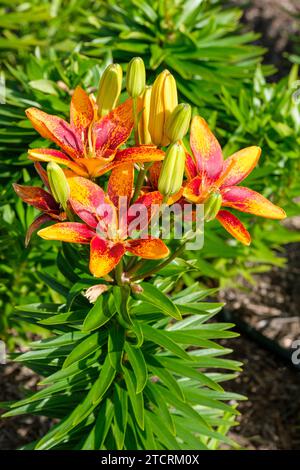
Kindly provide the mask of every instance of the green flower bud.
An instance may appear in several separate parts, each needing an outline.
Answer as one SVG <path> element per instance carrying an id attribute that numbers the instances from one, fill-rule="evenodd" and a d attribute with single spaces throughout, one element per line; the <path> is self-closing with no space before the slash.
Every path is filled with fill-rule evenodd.
<path id="1" fill-rule="evenodd" d="M 185 153 L 184 149 L 180 143 L 176 142 L 169 147 L 166 153 L 163 163 L 158 182 L 158 188 L 161 194 L 165 196 L 170 196 L 177 193 L 180 189 L 182 185 L 184 173 L 185 165 Z"/>
<path id="2" fill-rule="evenodd" d="M 206 222 L 208 222 L 214 219 L 218 213 L 221 207 L 222 203 L 222 197 L 220 193 L 216 192 L 211 194 L 207 200 L 204 205 L 204 218 Z"/>
<path id="3" fill-rule="evenodd" d="M 177 106 L 170 115 L 166 123 L 166 127 L 165 131 L 166 135 L 171 142 L 176 142 L 174 141 L 181 140 L 185 136 L 188 131 L 191 118 L 191 105 L 183 103 Z"/>
<path id="4" fill-rule="evenodd" d="M 99 116 L 102 117 L 108 114 L 111 110 L 115 108 L 121 93 L 122 85 L 122 76 L 123 74 L 121 66 L 118 64 L 110 64 L 105 70 L 101 78 L 99 85 L 97 97 L 98 113 Z"/>
<path id="5" fill-rule="evenodd" d="M 47 172 L 50 188 L 53 196 L 56 201 L 62 206 L 65 211 L 67 210 L 67 202 L 69 198 L 70 194 L 70 190 L 68 182 L 66 177 L 62 169 L 57 163 L 53 162 L 49 162 L 47 166 Z"/>
<path id="6" fill-rule="evenodd" d="M 126 88 L 128 93 L 130 97 L 136 98 L 142 94 L 145 88 L 146 79 L 146 75 L 145 68 L 143 60 L 139 57 L 134 57 L 129 63 L 127 67 L 126 82 Z"/>

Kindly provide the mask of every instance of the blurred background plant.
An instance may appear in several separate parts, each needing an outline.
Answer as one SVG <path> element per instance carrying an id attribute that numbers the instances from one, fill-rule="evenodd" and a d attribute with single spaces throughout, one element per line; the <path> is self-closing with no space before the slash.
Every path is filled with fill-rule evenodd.
<path id="1" fill-rule="evenodd" d="M 0 253 L 2 302 L 1 327 L 14 326 L 7 319 L 14 305 L 28 302 L 28 296 L 42 290 L 45 302 L 50 295 L 36 272 L 38 260 L 38 270 L 50 270 L 57 253 L 40 240 L 37 246 L 34 236 L 30 247 L 25 251 L 23 244 L 26 228 L 36 215 L 33 209 L 25 208 L 19 200 L 18 205 L 10 182 L 24 183 L 33 177 L 32 166 L 27 159 L 27 148 L 44 145 L 25 117 L 24 110 L 30 106 L 41 106 L 46 112 L 67 116 L 70 97 L 75 86 L 80 83 L 91 93 L 96 90 L 102 71 L 113 60 L 124 65 L 134 55 L 142 55 L 145 61 L 149 82 L 157 72 L 167 67 L 175 76 L 183 99 L 189 101 L 201 115 L 207 118 L 224 147 L 226 156 L 243 146 L 260 145 L 263 150 L 261 164 L 251 176 L 251 186 L 260 192 L 264 187 L 265 195 L 286 208 L 289 216 L 299 211 L 294 199 L 299 192 L 298 176 L 299 162 L 297 151 L 299 144 L 299 105 L 292 97 L 298 77 L 297 67 L 293 68 L 289 76 L 276 83 L 270 83 L 265 79 L 276 71 L 272 65 L 261 65 L 265 49 L 256 45 L 258 34 L 245 31 L 241 22 L 242 10 L 216 0 L 161 1 L 113 0 L 48 1 L 12 2 L 1 1 L 1 19 L 0 52 L 6 79 L 6 104 L 0 106 L 1 192 L 1 212 L 2 220 Z M 299 234 L 281 226 L 274 231 L 272 223 L 244 216 L 244 221 L 251 229 L 254 241 L 251 247 L 242 247 L 233 241 L 223 242 L 228 237 L 212 223 L 207 228 L 205 246 L 194 261 L 194 273 L 182 277 L 185 284 L 193 283 L 193 276 L 212 286 L 230 284 L 240 275 L 252 281 L 251 274 L 269 269 L 273 265 L 284 265 L 284 257 L 278 257 L 277 252 L 286 242 L 299 240 Z"/>

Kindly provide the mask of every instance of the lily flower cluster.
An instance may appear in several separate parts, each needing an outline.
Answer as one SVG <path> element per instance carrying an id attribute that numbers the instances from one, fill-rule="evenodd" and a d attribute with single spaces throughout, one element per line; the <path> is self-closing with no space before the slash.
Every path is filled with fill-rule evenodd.
<path id="1" fill-rule="evenodd" d="M 29 158 L 35 162 L 35 167 L 46 189 L 14 184 L 15 192 L 26 202 L 41 211 L 27 231 L 26 244 L 37 229 L 38 235 L 43 239 L 90 245 L 89 271 L 96 277 L 106 276 L 121 264 L 123 256 L 127 253 L 131 272 L 139 259 L 174 259 L 174 255 L 170 254 L 167 241 L 158 237 L 134 238 L 124 229 L 132 219 L 128 214 L 124 222 L 119 212 L 121 199 L 126 198 L 128 210 L 135 204 L 141 204 L 146 208 L 147 216 L 146 225 L 150 223 L 153 205 L 174 204 L 204 204 L 204 221 L 216 219 L 235 238 L 247 246 L 251 240 L 249 233 L 243 224 L 228 208 L 255 215 L 279 220 L 285 217 L 284 211 L 258 193 L 239 184 L 247 177 L 257 164 L 261 153 L 260 147 L 252 146 L 241 150 L 224 160 L 221 146 L 203 118 L 196 115 L 191 119 L 192 109 L 187 103 L 178 103 L 176 81 L 167 69 L 158 75 L 152 86 L 147 86 L 144 63 L 141 58 L 135 58 L 128 64 L 126 78 L 126 93 L 122 93 L 123 71 L 119 64 L 111 64 L 104 72 L 99 85 L 97 96 L 86 93 L 80 86 L 74 90 L 71 101 L 69 122 L 36 108 L 29 108 L 26 113 L 33 126 L 45 139 L 45 147 L 28 150 Z M 122 271 L 127 272 L 128 265 Z M 55 146 L 49 147 L 51 141 Z"/>

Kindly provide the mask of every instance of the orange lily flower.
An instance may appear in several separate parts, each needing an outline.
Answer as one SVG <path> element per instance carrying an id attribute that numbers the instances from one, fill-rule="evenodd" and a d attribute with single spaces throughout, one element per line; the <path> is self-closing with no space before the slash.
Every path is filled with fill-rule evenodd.
<path id="1" fill-rule="evenodd" d="M 26 203 L 42 211 L 42 214 L 38 215 L 29 227 L 26 234 L 25 245 L 27 247 L 30 241 L 32 235 L 40 226 L 49 221 L 54 220 L 63 221 L 67 219 L 66 214 L 61 208 L 59 203 L 54 198 L 51 192 L 46 171 L 42 167 L 38 162 L 35 165 L 36 170 L 46 186 L 49 190 L 49 192 L 39 187 L 27 186 L 21 185 L 14 183 L 13 187 L 17 195 Z"/>
<path id="2" fill-rule="evenodd" d="M 110 177 L 108 185 L 108 195 L 97 185 L 91 181 L 81 177 L 69 175 L 68 180 L 70 188 L 70 204 L 73 210 L 84 223 L 74 222 L 64 222 L 53 225 L 39 231 L 38 235 L 47 240 L 59 240 L 73 243 L 90 244 L 90 260 L 89 267 L 92 274 L 97 277 L 102 277 L 110 272 L 119 262 L 125 253 L 129 252 L 144 259 L 160 259 L 166 257 L 169 251 L 163 241 L 157 238 L 130 239 L 122 228 L 123 226 L 117 213 L 118 197 L 127 195 L 129 201 L 132 192 L 133 172 L 132 164 L 115 169 Z M 151 209 L 152 204 L 162 202 L 162 197 L 157 191 L 138 198 L 135 204 L 143 204 L 147 210 Z M 127 217 L 127 226 L 131 219 Z M 106 216 L 109 211 L 109 217 Z"/>
<path id="3" fill-rule="evenodd" d="M 232 208 L 244 212 L 272 219 L 284 219 L 286 215 L 283 209 L 275 205 L 260 194 L 248 188 L 236 185 L 249 175 L 258 162 L 261 152 L 261 148 L 254 146 L 242 149 L 231 156 L 224 161 L 220 145 L 203 118 L 196 116 L 192 121 L 190 135 L 190 145 L 193 155 L 187 155 L 186 162 L 186 170 L 188 181 L 184 189 L 183 195 L 190 201 L 196 203 L 205 203 L 212 193 L 219 193 L 222 198 L 222 206 Z M 216 218 L 227 231 L 235 238 L 247 246 L 251 243 L 251 236 L 239 219 L 230 212 L 222 209 L 217 213 Z"/>
<path id="4" fill-rule="evenodd" d="M 142 145 L 121 150 L 118 148 L 125 143 L 131 134 L 134 125 L 133 114 L 133 101 L 129 99 L 102 118 L 97 117 L 97 105 L 82 88 L 77 87 L 72 97 L 70 109 L 70 124 L 58 116 L 50 115 L 36 108 L 30 108 L 25 111 L 33 126 L 44 138 L 50 139 L 64 151 L 43 148 L 29 150 L 29 159 L 46 162 L 53 161 L 64 165 L 80 176 L 92 178 L 99 176 L 120 165 L 130 162 L 146 162 L 163 160 L 164 152 L 152 145 Z"/>

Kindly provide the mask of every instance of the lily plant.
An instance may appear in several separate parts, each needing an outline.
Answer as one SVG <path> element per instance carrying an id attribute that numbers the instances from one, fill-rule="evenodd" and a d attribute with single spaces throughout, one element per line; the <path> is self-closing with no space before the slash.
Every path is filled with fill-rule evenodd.
<path id="1" fill-rule="evenodd" d="M 6 417 L 22 413 L 39 413 L 59 419 L 48 433 L 28 447 L 38 449 L 217 449 L 222 441 L 233 448 L 236 444 L 226 435 L 239 411 L 231 403 L 244 397 L 225 392 L 221 383 L 234 376 L 225 372 L 213 372 L 214 368 L 239 372 L 241 363 L 217 357 L 231 352 L 214 340 L 236 336 L 228 323 L 207 323 L 223 306 L 215 302 L 202 302 L 205 297 L 215 293 L 196 284 L 185 285 L 184 275 L 196 267 L 181 257 L 191 236 L 176 239 L 172 230 L 169 239 L 164 239 L 158 223 L 175 206 L 191 205 L 193 223 L 199 216 L 205 232 L 205 224 L 216 218 L 228 232 L 240 242 L 248 245 L 251 240 L 247 229 L 229 209 L 280 220 L 285 217 L 284 211 L 251 189 L 237 185 L 248 176 L 258 162 L 261 153 L 259 147 L 247 147 L 224 160 L 220 145 L 202 117 L 194 116 L 191 122 L 191 107 L 187 104 L 179 104 L 174 77 L 167 71 L 162 72 L 151 87 L 146 87 L 143 59 L 134 58 L 128 66 L 126 84 L 127 96 L 122 95 L 122 70 L 116 63 L 108 67 L 101 80 L 97 97 L 88 94 L 80 87 L 75 89 L 71 100 L 70 123 L 32 107 L 26 113 L 35 129 L 46 139 L 44 149 L 29 149 L 29 158 L 34 161 L 46 189 L 14 185 L 16 193 L 26 202 L 41 211 L 29 229 L 27 241 L 36 229 L 40 238 L 64 242 L 58 265 L 58 280 L 48 274 L 43 277 L 60 296 L 60 303 L 19 306 L 16 315 L 50 330 L 51 336 L 32 343 L 32 349 L 17 358 L 41 375 L 41 390 L 14 404 L 7 404 Z M 49 140 L 62 150 L 49 147 Z M 155 235 L 150 226 L 155 218 Z M 202 213 L 195 210 L 197 205 L 202 205 Z"/>

